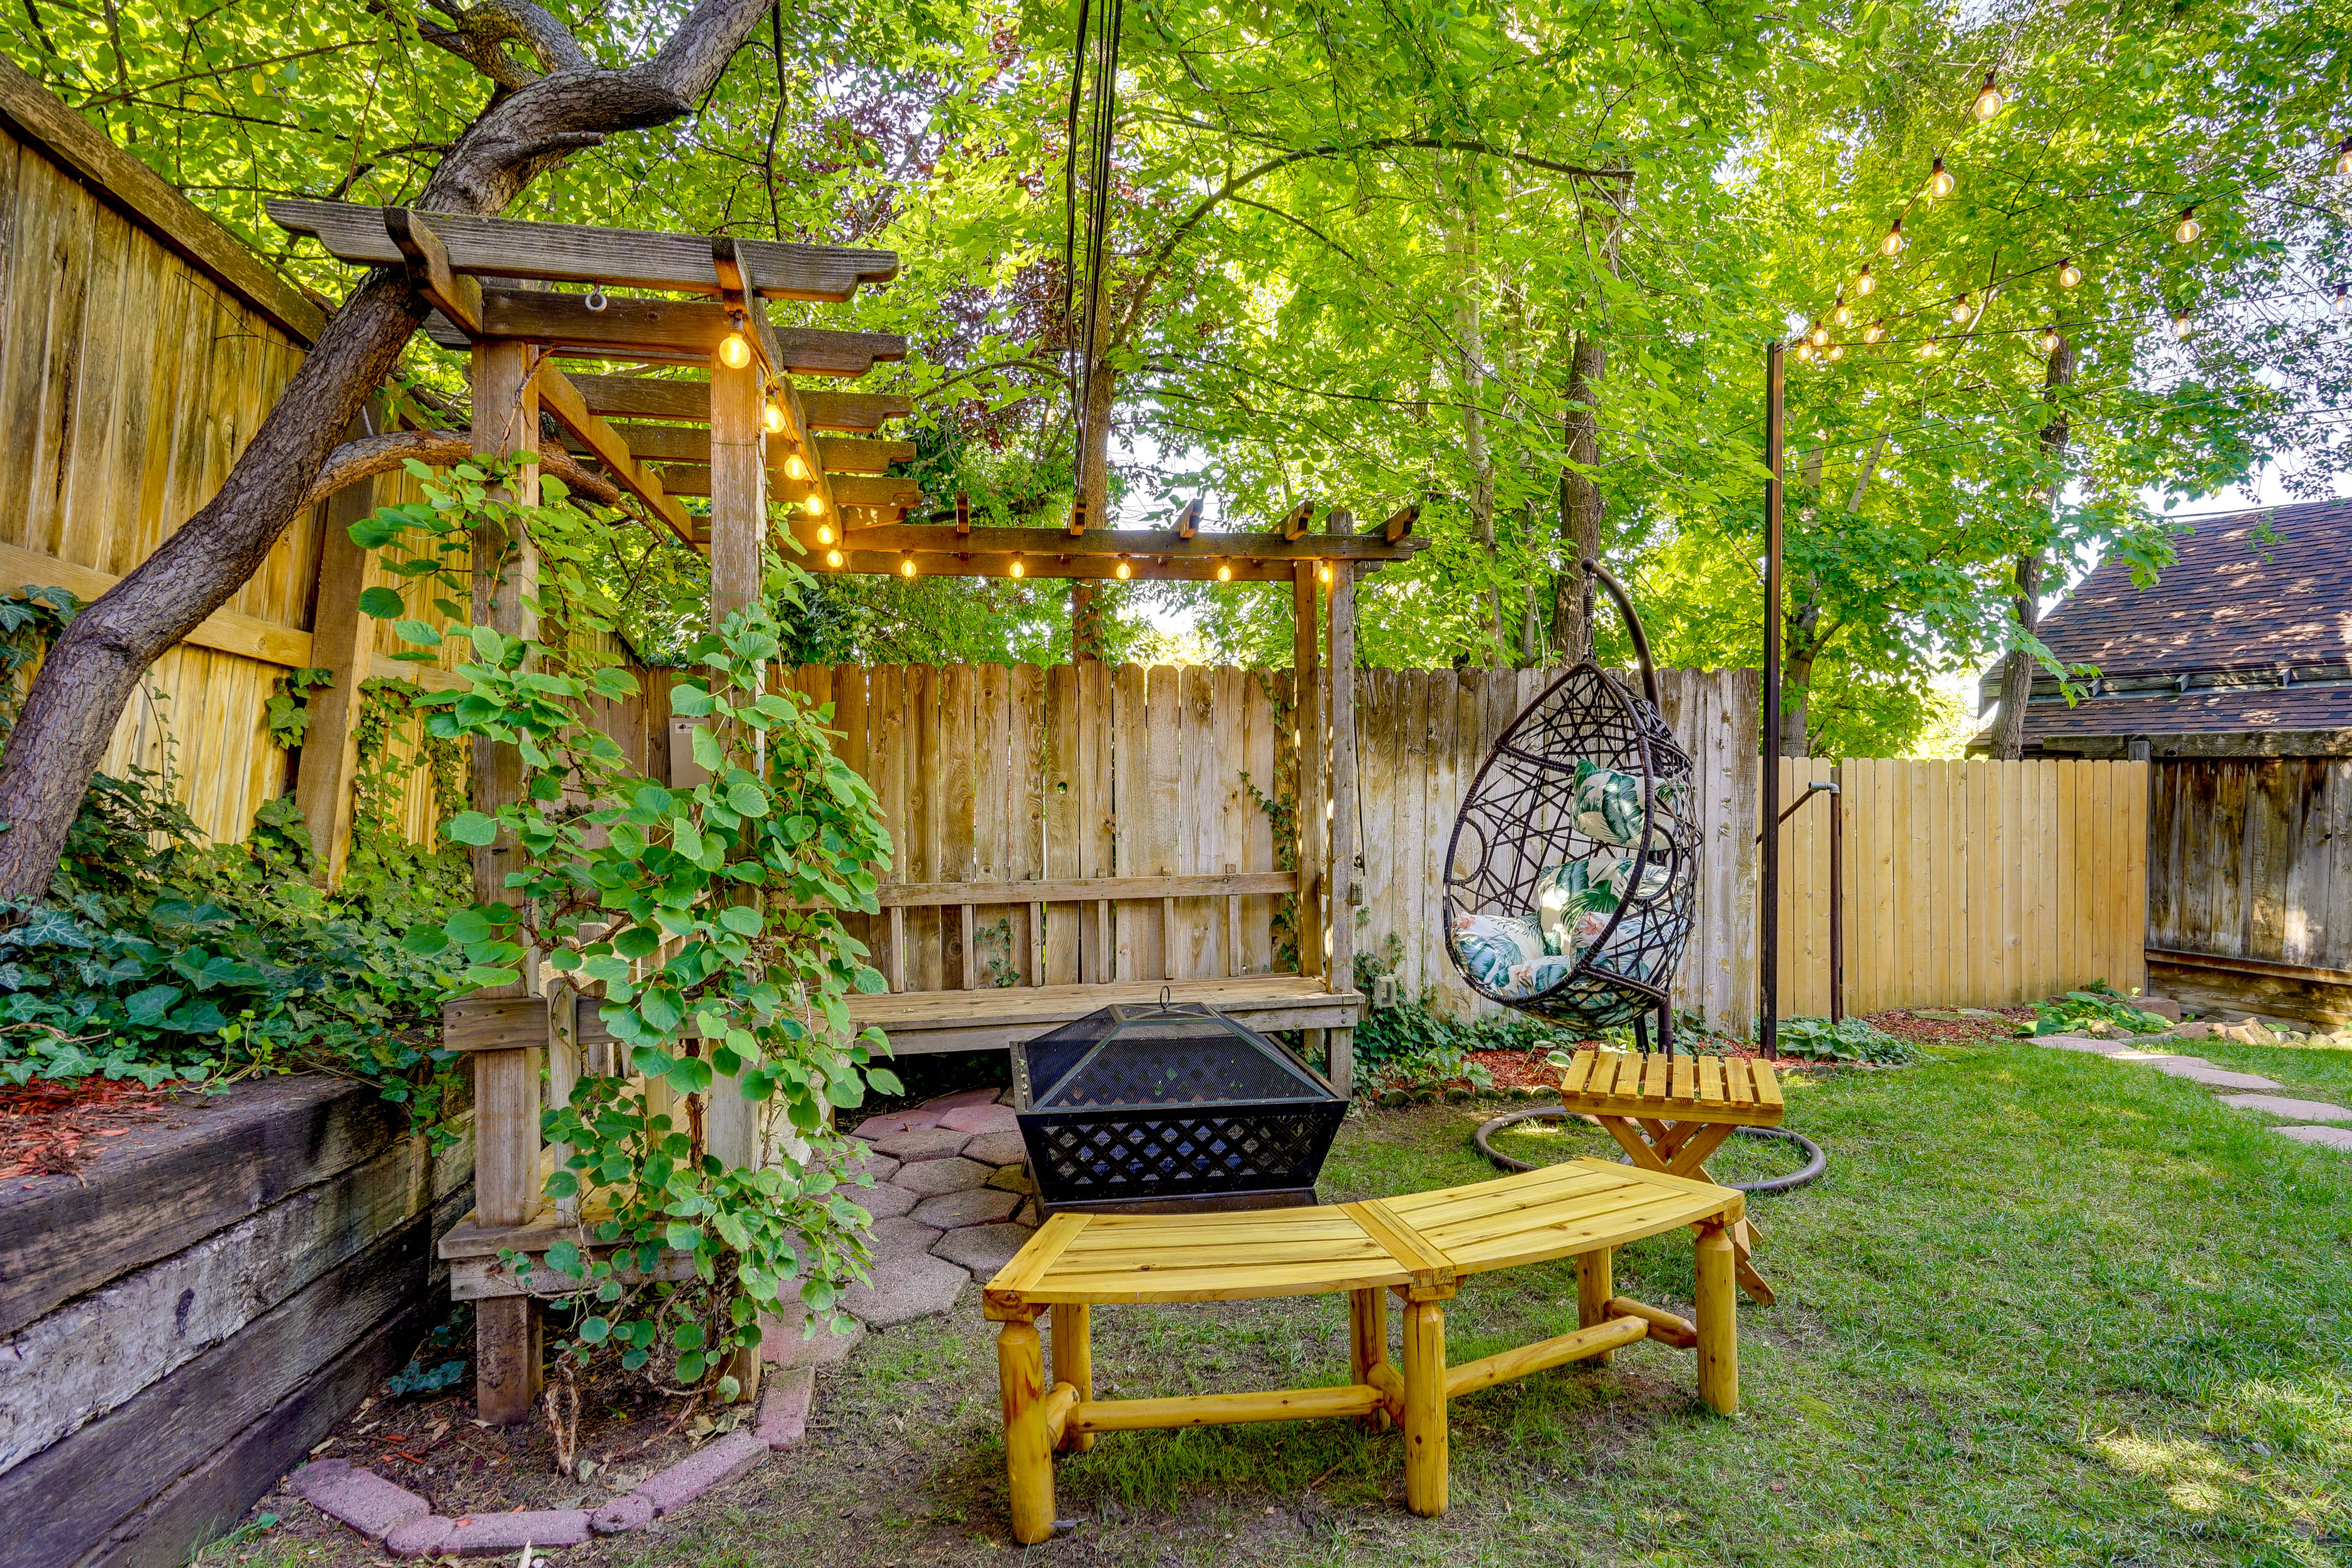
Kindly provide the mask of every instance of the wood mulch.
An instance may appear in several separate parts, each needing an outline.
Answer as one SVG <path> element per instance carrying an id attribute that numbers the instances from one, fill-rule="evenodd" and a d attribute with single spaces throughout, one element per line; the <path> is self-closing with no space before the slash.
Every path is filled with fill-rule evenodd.
<path id="1" fill-rule="evenodd" d="M 105 1148 L 108 1140 L 123 1136 L 137 1127 L 169 1121 L 177 1089 L 169 1087 L 149 1088 L 132 1079 L 88 1079 L 35 1082 L 0 1089 L 0 1179 L 69 1175 Z"/>

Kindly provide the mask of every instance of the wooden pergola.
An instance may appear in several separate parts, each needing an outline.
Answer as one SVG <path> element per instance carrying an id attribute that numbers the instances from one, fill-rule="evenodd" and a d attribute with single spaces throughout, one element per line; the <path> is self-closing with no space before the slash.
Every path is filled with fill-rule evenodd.
<path id="1" fill-rule="evenodd" d="M 1171 983 L 1267 1027 L 1305 1029 L 1345 1093 L 1362 997 L 1352 989 L 1356 782 L 1352 679 L 1354 592 L 1360 575 L 1421 550 L 1410 505 L 1365 528 L 1344 510 L 1301 505 L 1262 532 L 1201 532 L 1197 503 L 1159 530 L 987 526 L 887 472 L 915 449 L 877 433 L 911 408 L 903 396 L 802 386 L 806 378 L 850 381 L 907 353 L 902 337 L 774 324 L 767 300 L 844 301 L 898 270 L 892 252 L 426 214 L 402 208 L 278 200 L 270 216 L 350 264 L 402 268 L 432 310 L 423 328 L 436 342 L 470 354 L 472 451 L 497 458 L 541 448 L 541 414 L 552 416 L 569 453 L 637 502 L 648 521 L 709 556 L 713 622 L 758 595 L 763 547 L 797 545 L 814 573 L 1054 579 L 1289 582 L 1294 600 L 1298 775 L 1297 872 L 884 888 L 893 995 L 861 999 L 857 1022 L 881 1025 L 900 1050 L 999 1046 L 1105 1004 L 1158 994 L 1160 977 L 1113 975 L 1101 948 L 1079 984 L 964 990 L 906 994 L 903 915 L 908 908 L 961 906 L 967 933 L 976 903 L 1091 904 L 1106 927 L 1114 905 L 1153 901 L 1174 921 L 1177 899 L 1225 894 L 1229 921 L 1242 894 L 1295 893 L 1301 973 Z M 597 1001 L 527 982 L 486 989 L 446 1010 L 444 1043 L 474 1055 L 477 1209 L 443 1240 L 456 1297 L 478 1302 L 478 1393 L 482 1418 L 512 1424 L 533 1415 L 541 1365 L 538 1301 L 498 1257 L 578 1237 L 578 1215 L 542 1200 L 541 1090 L 563 1098 L 580 1072 L 614 1070 Z M 529 544 L 477 539 L 475 617 L 511 635 L 529 635 L 538 564 Z M 755 1107 L 719 1094 L 705 1109 L 709 1149 L 733 1164 L 756 1167 L 761 1156 Z M 491 813 L 516 799 L 520 771 L 509 749 L 498 747 L 473 775 L 473 805 Z M 505 899 L 503 846 L 474 851 L 476 898 Z M 708 377 L 572 373 L 579 361 L 659 369 L 707 366 Z M 734 1370 L 748 1390 L 758 1379 L 757 1358 Z M 679 496 L 709 498 L 701 514 L 679 505 Z M 522 479 L 520 500 L 536 501 L 537 478 Z"/>

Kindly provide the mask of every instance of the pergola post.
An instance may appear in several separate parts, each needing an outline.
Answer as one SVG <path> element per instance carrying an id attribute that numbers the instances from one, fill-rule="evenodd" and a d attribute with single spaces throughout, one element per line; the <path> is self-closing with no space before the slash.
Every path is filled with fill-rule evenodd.
<path id="1" fill-rule="evenodd" d="M 369 677 L 373 649 L 373 621 L 361 613 L 358 601 L 366 585 L 370 553 L 352 541 L 350 526 L 373 513 L 376 485 L 371 477 L 334 493 L 322 506 L 322 538 L 312 617 L 313 665 L 330 671 L 331 682 L 310 696 L 306 705 L 308 721 L 294 792 L 315 850 L 314 882 L 325 889 L 338 884 L 347 857 L 352 822 L 352 787 L 360 683 Z M 377 433 L 370 426 L 383 410 L 372 402 L 347 434 L 355 437 Z"/>
<path id="2" fill-rule="evenodd" d="M 534 1219 L 541 1202 L 541 1047 L 475 1052 L 476 1213 L 484 1226 L 522 1226 Z M 539 1303 L 528 1295 L 486 1299 L 477 1305 L 477 1389 L 479 1418 L 510 1426 L 531 1418 L 540 1390 L 542 1352 Z M 472 363 L 472 450 L 493 458 L 537 450 L 539 413 L 530 346 L 516 342 L 476 345 Z M 473 538 L 473 619 L 510 636 L 535 637 L 538 559 L 534 544 L 523 530 L 508 536 L 479 529 Z M 521 798 L 521 760 L 514 747 L 478 738 L 473 742 L 471 803 L 477 811 L 492 814 Z M 521 863 L 511 837 L 473 850 L 474 895 L 478 902 L 515 902 L 504 879 Z M 520 998 L 535 994 L 536 955 L 526 954 L 520 982 L 478 990 L 479 998 Z M 526 466 L 512 485 L 512 499 L 528 506 L 539 499 L 536 469 Z"/>
<path id="3" fill-rule="evenodd" d="M 757 356 L 741 368 L 729 366 L 721 356 L 713 358 L 711 384 L 710 617 L 714 628 L 730 613 L 757 600 L 761 591 L 761 552 L 767 527 L 766 473 L 762 416 L 765 378 Z M 716 1079 L 706 1095 L 706 1144 L 709 1152 L 729 1166 L 755 1170 L 762 1163 L 759 1108 L 741 1095 L 737 1079 Z M 727 1369 L 741 1384 L 741 1398 L 755 1394 L 761 1361 L 756 1349 L 737 1353 Z"/>
<path id="4" fill-rule="evenodd" d="M 1332 872 L 1328 887 L 1330 940 L 1329 977 L 1332 991 L 1354 989 L 1355 913 L 1361 901 L 1360 882 L 1356 871 L 1356 821 L 1357 761 L 1354 710 L 1355 686 L 1354 565 L 1342 560 L 1333 563 L 1328 608 L 1328 689 L 1331 816 L 1329 840 Z M 1328 1030 L 1328 1077 L 1342 1097 L 1352 1097 L 1352 1028 Z M 1353 527 L 1346 513 L 1334 513 L 1333 532 Z"/>
<path id="5" fill-rule="evenodd" d="M 1323 914 L 1325 850 L 1328 830 L 1325 775 L 1326 739 L 1318 668 L 1320 587 L 1316 561 L 1301 559 L 1293 565 L 1294 605 L 1295 721 L 1297 728 L 1297 931 L 1300 973 L 1307 975 L 1325 974 L 1326 945 Z M 1310 1055 L 1322 1045 L 1319 1030 L 1309 1030 L 1305 1043 Z"/>

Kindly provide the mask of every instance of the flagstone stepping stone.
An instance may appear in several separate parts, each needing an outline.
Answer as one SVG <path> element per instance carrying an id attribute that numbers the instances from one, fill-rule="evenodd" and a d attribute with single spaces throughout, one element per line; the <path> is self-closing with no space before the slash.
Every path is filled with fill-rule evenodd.
<path id="1" fill-rule="evenodd" d="M 878 1153 L 870 1153 L 862 1157 L 845 1162 L 840 1168 L 844 1175 L 868 1175 L 877 1183 L 886 1182 L 900 1168 L 902 1161 Z"/>
<path id="2" fill-rule="evenodd" d="M 2352 1152 L 2352 1128 L 2310 1125 L 2273 1127 L 2270 1130 L 2280 1135 L 2321 1147 Z"/>
<path id="3" fill-rule="evenodd" d="M 2182 1065 L 2174 1059 L 2148 1064 L 2168 1076 L 2197 1083 L 2210 1088 L 2242 1090 L 2269 1090 L 2283 1088 L 2278 1082 L 2258 1075 L 2227 1070 L 2206 1064 Z"/>
<path id="4" fill-rule="evenodd" d="M 1000 1089 L 993 1088 L 975 1088 L 937 1097 L 924 1102 L 920 1109 L 943 1112 L 961 1107 L 992 1105 L 997 1103 Z"/>
<path id="5" fill-rule="evenodd" d="M 893 1178 L 893 1184 L 924 1199 L 983 1185 L 992 1173 L 992 1167 L 966 1158 L 955 1157 L 920 1162 L 908 1165 Z"/>
<path id="6" fill-rule="evenodd" d="M 919 1254 L 877 1262 L 872 1285 L 852 1283 L 841 1292 L 842 1308 L 873 1328 L 887 1329 L 953 1310 L 971 1280 L 968 1269 L 940 1258 Z"/>
<path id="7" fill-rule="evenodd" d="M 984 1133 L 975 1137 L 963 1150 L 964 1156 L 992 1166 L 1025 1166 L 1027 1161 L 1026 1145 L 1018 1131 Z"/>
<path id="8" fill-rule="evenodd" d="M 866 1118 L 851 1132 L 853 1137 L 877 1142 L 895 1134 L 913 1130 L 936 1127 L 943 1112 L 923 1107 L 912 1110 Z"/>
<path id="9" fill-rule="evenodd" d="M 1001 1167 L 992 1174 L 986 1184 L 990 1186 L 1024 1194 L 1034 1193 L 1034 1183 L 1025 1166 L 1014 1164 Z"/>
<path id="10" fill-rule="evenodd" d="M 940 1237 L 942 1229 L 907 1215 L 877 1220 L 868 1232 L 867 1238 L 870 1250 L 878 1266 L 883 1259 L 925 1253 Z"/>
<path id="11" fill-rule="evenodd" d="M 1015 1132 L 1018 1128 L 1016 1114 L 1011 1108 L 992 1103 L 985 1105 L 958 1107 L 949 1110 L 940 1118 L 940 1126 L 977 1134 Z"/>
<path id="12" fill-rule="evenodd" d="M 984 1283 L 1010 1262 L 1034 1233 L 1030 1228 L 1008 1223 L 977 1225 L 950 1231 L 933 1249 L 933 1255 L 968 1268 L 976 1281 Z"/>
<path id="13" fill-rule="evenodd" d="M 2168 1062 L 2179 1065 L 2212 1068 L 2214 1064 L 2203 1058 L 2175 1053 L 2126 1048 L 2111 1054 L 2111 1059 L 2144 1065 L 2156 1065 Z"/>
<path id="14" fill-rule="evenodd" d="M 2255 1093 L 2223 1095 L 2223 1102 L 2238 1110 L 2260 1111 L 2305 1121 L 2331 1122 L 2352 1122 L 2352 1110 L 2327 1102 Z"/>
<path id="15" fill-rule="evenodd" d="M 761 1359 L 779 1367 L 818 1366 L 833 1364 L 845 1359 L 867 1334 L 864 1323 L 854 1321 L 850 1332 L 833 1333 L 829 1317 L 816 1324 L 814 1332 L 803 1338 L 803 1328 L 765 1318 L 761 1319 Z"/>
<path id="16" fill-rule="evenodd" d="M 2046 1047 L 2110 1057 L 2129 1053 L 2142 1055 L 2131 1042 L 2070 1035 L 2055 1035 L 2036 1037 L 2034 1043 Z"/>
<path id="17" fill-rule="evenodd" d="M 908 1213 L 919 1200 L 917 1193 L 896 1183 L 883 1183 L 870 1188 L 849 1187 L 843 1189 L 848 1198 L 877 1220 L 902 1215 Z"/>
<path id="18" fill-rule="evenodd" d="M 898 1131 L 877 1141 L 875 1147 L 881 1152 L 908 1163 L 943 1159 L 957 1154 L 971 1139 L 972 1134 L 937 1127 L 929 1127 Z"/>
<path id="19" fill-rule="evenodd" d="M 913 1211 L 913 1217 L 918 1223 L 950 1229 L 1005 1220 L 1022 1205 L 1021 1195 L 995 1188 L 975 1187 L 927 1200 Z"/>

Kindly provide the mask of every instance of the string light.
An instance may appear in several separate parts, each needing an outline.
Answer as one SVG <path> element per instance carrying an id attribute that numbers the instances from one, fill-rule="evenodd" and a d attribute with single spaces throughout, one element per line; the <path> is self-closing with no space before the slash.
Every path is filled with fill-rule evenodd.
<path id="1" fill-rule="evenodd" d="M 1876 289 L 1877 282 L 1870 264 L 1866 262 L 1862 268 L 1855 282 L 1855 291 L 1858 297 L 1866 297 Z"/>
<path id="2" fill-rule="evenodd" d="M 902 578 L 912 579 L 917 574 L 917 567 L 910 555 L 902 554 L 898 566 L 898 572 Z"/>
<path id="3" fill-rule="evenodd" d="M 1925 188 L 1932 200 L 1948 197 L 1956 188 L 1956 179 L 1947 169 L 1943 159 L 1939 156 L 1934 159 L 1932 172 Z"/>
<path id="4" fill-rule="evenodd" d="M 2190 336 L 2191 321 L 2189 313 L 2185 310 L 2177 310 L 2172 313 L 2170 321 L 2171 330 L 2177 340 L 2185 341 Z"/>
<path id="5" fill-rule="evenodd" d="M 1023 578 L 1025 574 L 1025 564 L 1023 557 L 1017 554 L 1013 558 L 1009 570 L 1009 574 L 1015 579 Z"/>
<path id="6" fill-rule="evenodd" d="M 843 554 L 838 549 L 828 552 L 825 557 L 826 564 L 832 568 L 837 569 L 843 564 Z"/>
<path id="7" fill-rule="evenodd" d="M 786 477 L 797 481 L 806 481 L 812 478 L 811 469 L 803 457 L 795 451 L 787 458 L 784 467 Z"/>
<path id="8" fill-rule="evenodd" d="M 1967 293 L 1963 293 L 1953 300 L 1949 309 L 1950 319 L 1957 324 L 1964 324 L 1969 321 L 1972 310 L 1970 298 Z"/>
<path id="9" fill-rule="evenodd" d="M 777 435 L 784 432 L 786 426 L 785 416 L 780 405 L 772 400 L 765 402 L 762 414 L 762 424 L 767 434 Z"/>
<path id="10" fill-rule="evenodd" d="M 1865 330 L 1863 335 L 1864 343 L 1875 344 L 1885 337 L 1887 329 L 1883 320 L 1874 321 Z"/>
<path id="11" fill-rule="evenodd" d="M 2060 287 L 2069 289 L 2075 287 L 2083 281 L 2085 273 L 2068 257 L 2061 259 L 2056 277 Z"/>
<path id="12" fill-rule="evenodd" d="M 1937 352 L 1937 340 L 1930 338 L 1922 342 L 1917 352 L 1917 357 L 1923 360 L 1933 358 Z"/>
<path id="13" fill-rule="evenodd" d="M 1811 361 L 1813 355 L 1813 349 L 1809 340 L 1801 340 L 1796 349 L 1796 356 L 1801 363 Z"/>
<path id="14" fill-rule="evenodd" d="M 1816 322 L 1811 329 L 1808 335 L 1808 342 L 1815 348 L 1826 346 L 1830 340 L 1831 335 L 1827 328 Z"/>
<path id="15" fill-rule="evenodd" d="M 1906 247 L 1908 242 L 1902 231 L 1902 220 L 1898 216 L 1892 223 L 1879 247 L 1882 254 L 1889 258 L 1898 256 Z"/>
<path id="16" fill-rule="evenodd" d="M 2053 324 L 2044 326 L 2037 340 L 2041 351 L 2046 354 L 2055 353 L 2063 342 L 2062 335 Z"/>
<path id="17" fill-rule="evenodd" d="M 1854 320 L 1854 313 L 1851 306 L 1840 299 L 1832 313 L 1832 321 L 1840 327 L 1850 327 Z"/>
<path id="18" fill-rule="evenodd" d="M 804 510 L 810 516 L 823 516 L 825 510 L 824 500 L 819 494 L 813 491 L 805 498 Z"/>
<path id="19" fill-rule="evenodd" d="M 828 545 L 834 542 L 834 533 L 831 524 L 819 524 L 815 531 L 817 542 Z"/>
<path id="20" fill-rule="evenodd" d="M 1221 582 L 1231 582 L 1233 574 L 1233 568 L 1230 563 L 1221 563 L 1217 570 L 1217 580 Z"/>
<path id="21" fill-rule="evenodd" d="M 717 353 L 721 363 L 730 368 L 740 370 L 749 365 L 751 356 L 751 345 L 740 332 L 730 332 L 722 341 Z"/>
<path id="22" fill-rule="evenodd" d="M 1845 351 L 1843 342 L 1831 345 L 1826 353 L 1826 359 L 1832 362 L 1835 362 L 1843 357 Z"/>
<path id="23" fill-rule="evenodd" d="M 1332 581 L 1332 570 L 1328 562 L 1318 564 L 1318 577 L 1320 582 L 1327 584 Z"/>
<path id="24" fill-rule="evenodd" d="M 2332 304 L 2333 312 L 2339 317 L 2352 316 L 2352 290 L 2347 290 L 2347 285 L 2339 283 L 2335 289 Z"/>
<path id="25" fill-rule="evenodd" d="M 2183 209 L 2172 232 L 2172 237 L 2177 243 L 2186 245 L 2194 242 L 2202 233 L 2202 227 L 2194 216 L 2197 207 L 2193 205 Z"/>
<path id="26" fill-rule="evenodd" d="M 2338 147 L 2334 163 L 2334 173 L 2339 176 L 2352 177 L 2352 136 L 2347 136 Z"/>
<path id="27" fill-rule="evenodd" d="M 2004 104 L 2004 98 L 1997 84 L 1996 71 L 1988 69 L 1983 85 L 1971 105 L 1971 112 L 1979 121 L 1989 121 L 1998 115 Z"/>
<path id="28" fill-rule="evenodd" d="M 1127 581 L 1131 575 L 1132 568 L 1128 559 L 1123 556 L 1117 561 L 1115 567 L 1115 576 L 1121 581 Z"/>

